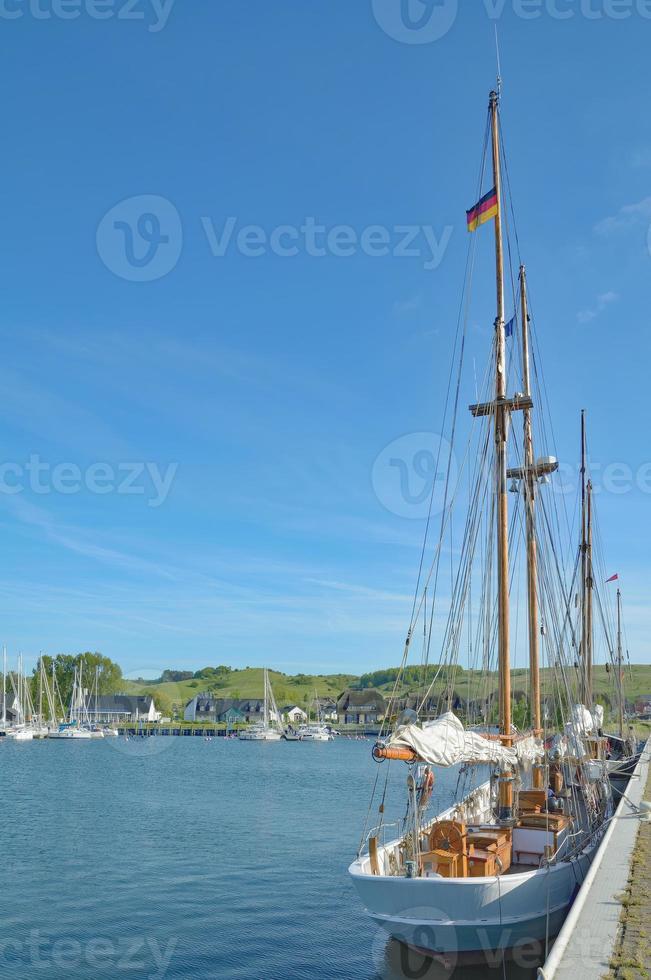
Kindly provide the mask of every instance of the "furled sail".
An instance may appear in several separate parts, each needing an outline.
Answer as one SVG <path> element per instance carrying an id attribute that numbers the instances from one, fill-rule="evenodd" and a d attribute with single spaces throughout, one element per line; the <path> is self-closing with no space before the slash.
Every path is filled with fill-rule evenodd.
<path id="1" fill-rule="evenodd" d="M 535 758 L 543 754 L 542 745 L 531 739 L 526 740 L 531 745 L 509 748 L 501 745 L 499 741 L 488 739 L 475 732 L 465 730 L 460 720 L 451 712 L 447 712 L 435 720 L 425 723 L 422 727 L 412 724 L 399 729 L 388 742 L 388 748 L 404 748 L 413 750 L 422 761 L 441 767 L 450 767 L 461 763 L 488 764 L 498 764 L 514 767 L 519 761 Z"/>

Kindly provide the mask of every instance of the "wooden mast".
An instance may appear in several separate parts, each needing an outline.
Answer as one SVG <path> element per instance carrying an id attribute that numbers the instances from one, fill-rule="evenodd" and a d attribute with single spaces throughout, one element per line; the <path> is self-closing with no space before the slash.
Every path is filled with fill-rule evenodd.
<path id="1" fill-rule="evenodd" d="M 532 408 L 527 407 L 523 409 L 524 433 L 524 474 L 526 521 L 529 655 L 531 718 L 534 735 L 538 737 L 542 734 L 541 711 L 539 638 L 538 621 L 538 583 L 537 550 L 535 519 L 535 497 L 537 484 L 534 454 Z M 525 396 L 531 398 L 529 323 L 526 275 L 525 265 L 520 267 L 520 289 L 523 353 L 523 384 Z M 543 787 L 543 768 L 535 765 L 533 772 L 533 787 L 538 790 Z"/>
<path id="2" fill-rule="evenodd" d="M 581 548 L 582 583 L 581 605 L 582 619 L 581 646 L 582 696 L 584 705 L 591 711 L 593 703 L 593 590 L 594 586 L 593 569 L 593 485 L 587 478 L 587 453 L 586 414 L 584 409 L 581 416 L 581 464 L 582 496 L 582 525 Z"/>
<path id="3" fill-rule="evenodd" d="M 506 403 L 506 356 L 504 274 L 501 203 L 502 197 L 500 158 L 499 109 L 499 94 L 493 90 L 490 95 L 490 107 L 493 168 L 497 207 L 495 222 L 496 283 L 497 311 L 495 323 L 496 339 L 495 430 L 496 452 L 495 479 L 497 523 L 499 683 L 500 731 L 502 745 L 512 746 L 511 705 L 509 595 L 508 505 L 507 486 L 507 450 L 509 415 Z M 513 815 L 513 776 L 505 772 L 500 779 L 500 796 L 499 817 L 501 821 L 509 822 Z"/>
<path id="4" fill-rule="evenodd" d="M 617 589 L 617 617 L 618 629 L 617 633 L 618 673 L 619 709 L 619 730 L 620 738 L 624 739 L 624 698 L 623 679 L 622 674 L 623 670 L 622 633 L 622 601 L 621 590 Z"/>
<path id="5" fill-rule="evenodd" d="M 586 659 L 585 663 L 586 679 L 586 707 L 592 711 L 593 697 L 593 587 L 594 586 L 592 557 L 593 547 L 593 484 L 588 480 L 587 489 L 587 531 L 586 554 L 586 643 L 585 647 Z"/>
<path id="6" fill-rule="evenodd" d="M 581 698 L 586 707 L 589 707 L 588 694 L 589 686 L 587 668 L 587 565 L 587 491 L 586 468 L 586 427 L 585 410 L 582 410 L 581 417 L 581 550 L 581 650 L 580 664 L 582 685 Z"/>

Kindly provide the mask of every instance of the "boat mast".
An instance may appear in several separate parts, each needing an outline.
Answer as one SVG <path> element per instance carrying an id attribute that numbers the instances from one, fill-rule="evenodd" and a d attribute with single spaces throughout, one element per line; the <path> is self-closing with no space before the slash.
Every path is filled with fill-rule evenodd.
<path id="1" fill-rule="evenodd" d="M 503 746 L 512 746 L 510 654 L 508 514 L 507 477 L 507 449 L 509 416 L 507 402 L 504 272 L 501 201 L 502 196 L 500 158 L 499 95 L 494 90 L 490 95 L 493 170 L 498 212 L 495 218 L 495 237 L 497 313 L 495 323 L 496 338 L 495 429 L 496 450 L 495 471 L 495 485 L 497 500 L 498 625 L 499 667 L 500 734 Z M 500 820 L 510 821 L 513 811 L 513 784 L 511 774 L 506 773 L 500 781 Z"/>
<path id="2" fill-rule="evenodd" d="M 523 409 L 524 431 L 524 475 L 526 522 L 529 650 L 531 719 L 534 736 L 539 738 L 542 733 L 541 718 L 540 667 L 540 646 L 538 624 L 538 583 L 537 548 L 535 518 L 535 497 L 537 484 L 534 451 L 532 408 L 527 406 Z M 523 351 L 523 386 L 525 396 L 531 398 L 530 354 L 528 300 L 525 265 L 520 267 L 520 289 Z M 541 767 L 535 766 L 533 773 L 534 788 L 542 788 L 543 780 L 543 772 Z"/>
<path id="3" fill-rule="evenodd" d="M 4 731 L 6 727 L 6 684 L 7 662 L 6 644 L 3 647 L 3 689 L 2 693 L 3 697 L 2 718 L 2 725 Z"/>
<path id="4" fill-rule="evenodd" d="M 592 484 L 587 479 L 587 459 L 586 414 L 584 409 L 581 415 L 581 467 L 582 519 L 581 548 L 582 583 L 581 605 L 582 619 L 581 648 L 581 666 L 583 677 L 582 701 L 589 710 L 592 704 Z"/>
<path id="5" fill-rule="evenodd" d="M 618 679 L 619 703 L 619 730 L 620 738 L 624 739 L 624 697 L 622 669 L 623 662 L 622 643 L 622 601 L 621 590 L 617 589 L 617 620 L 618 626 L 617 641 Z"/>
<path id="6" fill-rule="evenodd" d="M 266 666 L 264 669 L 264 696 L 263 719 L 264 728 L 267 729 L 269 722 L 268 695 L 268 672 Z"/>
<path id="7" fill-rule="evenodd" d="M 593 587 L 594 584 L 592 560 L 593 546 L 593 486 L 589 480 L 587 487 L 587 544 L 586 567 L 587 571 L 586 588 L 586 705 L 590 710 L 593 703 Z"/>

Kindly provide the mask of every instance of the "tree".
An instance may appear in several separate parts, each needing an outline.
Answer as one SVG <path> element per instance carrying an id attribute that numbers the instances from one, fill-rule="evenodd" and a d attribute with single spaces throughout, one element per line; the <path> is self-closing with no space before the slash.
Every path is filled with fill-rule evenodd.
<path id="1" fill-rule="evenodd" d="M 173 703 L 171 698 L 166 693 L 154 688 L 143 690 L 141 693 L 146 696 L 151 696 L 155 704 L 156 709 L 160 712 L 163 717 L 171 718 L 173 710 Z"/>
<path id="2" fill-rule="evenodd" d="M 56 702 L 60 696 L 63 707 L 67 708 L 71 700 L 75 674 L 81 669 L 83 688 L 94 693 L 96 675 L 98 682 L 98 691 L 99 695 L 116 693 L 120 690 L 123 678 L 120 666 L 100 653 L 86 652 L 78 655 L 60 654 L 53 657 L 46 655 L 39 659 L 33 671 L 31 682 L 32 699 L 36 698 L 41 659 L 49 682 L 51 681 L 53 664 L 57 691 L 54 692 Z"/>

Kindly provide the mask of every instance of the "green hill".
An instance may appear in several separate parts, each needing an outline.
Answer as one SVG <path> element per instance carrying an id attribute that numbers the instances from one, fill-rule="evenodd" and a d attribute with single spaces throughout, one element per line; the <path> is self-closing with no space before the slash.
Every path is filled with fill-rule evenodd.
<path id="1" fill-rule="evenodd" d="M 208 692 L 222 698 L 261 698 L 263 694 L 263 668 L 221 669 L 223 673 L 216 673 L 217 669 L 206 668 L 201 678 L 197 676 L 179 681 L 164 682 L 133 680 L 123 682 L 127 694 L 149 693 L 158 701 L 171 703 L 175 709 L 184 705 L 199 693 Z M 293 703 L 303 706 L 314 700 L 315 690 L 319 697 L 338 697 L 345 689 L 358 680 L 356 676 L 347 674 L 321 675 L 310 675 L 304 674 L 290 675 L 270 669 L 269 674 L 275 697 L 279 705 Z"/>

